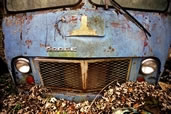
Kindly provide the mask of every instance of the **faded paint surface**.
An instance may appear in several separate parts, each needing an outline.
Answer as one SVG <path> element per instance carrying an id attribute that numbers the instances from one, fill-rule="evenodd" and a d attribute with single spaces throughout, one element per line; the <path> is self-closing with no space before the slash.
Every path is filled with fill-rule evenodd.
<path id="1" fill-rule="evenodd" d="M 13 58 L 18 56 L 37 57 L 57 57 L 98 58 L 117 57 L 115 58 L 126 57 L 136 58 L 147 57 L 157 57 L 161 62 L 161 72 L 164 67 L 168 52 L 168 48 L 171 42 L 171 36 L 170 32 L 171 28 L 171 21 L 168 17 L 163 14 L 134 11 L 128 11 L 153 35 L 147 39 L 143 31 L 142 31 L 133 23 L 126 19 L 123 15 L 116 13 L 113 9 L 105 10 L 102 8 L 97 9 L 93 8 L 91 4 L 84 1 L 82 5 L 74 10 L 73 8 L 65 10 L 51 10 L 16 14 L 16 16 L 8 16 L 4 17 L 3 22 L 3 31 L 5 38 L 5 54 L 8 61 L 9 67 Z M 81 19 L 83 15 L 87 16 L 87 26 L 91 28 L 96 31 L 97 35 L 95 36 L 71 36 L 72 31 L 80 28 L 81 24 Z M 46 47 L 76 47 L 78 51 L 74 52 L 58 52 L 48 53 Z M 130 80 L 134 80 L 138 72 L 137 70 L 141 63 L 137 62 L 137 64 L 133 64 L 132 67 Z M 135 60 L 140 61 L 141 59 L 137 60 Z"/>

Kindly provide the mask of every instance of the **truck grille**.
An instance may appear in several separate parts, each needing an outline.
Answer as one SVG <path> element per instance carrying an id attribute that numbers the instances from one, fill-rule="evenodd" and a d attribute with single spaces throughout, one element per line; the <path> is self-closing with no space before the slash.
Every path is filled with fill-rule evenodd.
<path id="1" fill-rule="evenodd" d="M 42 76 L 43 82 L 45 86 L 56 87 L 61 88 L 65 88 L 80 89 L 80 90 L 82 89 L 81 74 L 81 69 L 80 64 L 76 63 L 75 64 L 73 63 L 59 63 L 55 62 L 55 63 L 44 62 L 40 62 L 40 71 Z"/>
<path id="2" fill-rule="evenodd" d="M 83 60 L 79 60 L 49 59 L 40 59 L 38 58 L 34 61 L 38 61 L 40 73 L 43 85 L 46 87 L 50 87 L 58 89 L 67 90 L 87 92 L 90 91 L 96 91 L 101 89 L 106 85 L 111 82 L 115 80 L 122 83 L 126 81 L 129 74 L 129 69 L 131 61 L 130 59 L 95 59 L 91 60 L 87 59 Z"/>

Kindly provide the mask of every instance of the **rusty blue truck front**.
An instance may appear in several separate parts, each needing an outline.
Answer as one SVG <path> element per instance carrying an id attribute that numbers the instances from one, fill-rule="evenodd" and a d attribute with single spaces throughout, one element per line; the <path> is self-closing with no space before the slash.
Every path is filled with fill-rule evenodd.
<path id="1" fill-rule="evenodd" d="M 93 93 L 95 93 L 102 89 L 104 86 L 113 81 L 123 82 L 130 81 L 146 81 L 152 83 L 157 83 L 161 73 L 164 69 L 164 65 L 168 55 L 168 51 L 171 40 L 170 28 L 171 22 L 169 15 L 165 15 L 157 12 L 129 11 L 131 15 L 135 17 L 149 32 L 152 36 L 150 37 L 134 23 L 132 22 L 123 15 L 111 8 L 105 11 L 103 7 L 95 7 L 92 3 L 87 0 L 83 0 L 74 7 L 63 9 L 60 8 L 56 9 L 48 9 L 48 10 L 10 14 L 6 15 L 3 20 L 3 27 L 5 50 L 6 59 L 14 81 L 17 84 L 27 83 L 29 84 L 36 83 L 53 89 L 56 96 L 60 98 L 66 98 L 72 100 L 79 99 L 90 99 Z"/>

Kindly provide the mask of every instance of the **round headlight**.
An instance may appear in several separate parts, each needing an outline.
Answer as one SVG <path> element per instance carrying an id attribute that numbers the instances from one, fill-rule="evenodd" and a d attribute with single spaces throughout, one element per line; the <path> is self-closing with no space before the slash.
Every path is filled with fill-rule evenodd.
<path id="1" fill-rule="evenodd" d="M 30 70 L 29 60 L 28 60 L 24 58 L 18 58 L 15 65 L 17 70 L 22 73 L 28 73 Z"/>
<path id="2" fill-rule="evenodd" d="M 141 72 L 146 75 L 151 74 L 157 69 L 157 61 L 153 59 L 150 58 L 148 59 L 143 60 L 141 64 L 142 64 L 141 67 Z"/>

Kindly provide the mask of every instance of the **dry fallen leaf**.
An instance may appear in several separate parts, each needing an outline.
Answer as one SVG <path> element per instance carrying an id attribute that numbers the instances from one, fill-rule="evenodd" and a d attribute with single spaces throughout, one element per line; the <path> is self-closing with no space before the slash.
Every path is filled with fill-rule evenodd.
<path id="1" fill-rule="evenodd" d="M 74 114 L 79 114 L 83 113 L 84 114 L 89 113 L 87 114 L 107 113 L 111 113 L 115 110 L 119 108 L 128 107 L 132 107 L 138 110 L 144 107 L 145 105 L 145 101 L 147 97 L 152 97 L 159 100 L 158 101 L 162 110 L 166 110 L 171 109 L 171 102 L 169 102 L 169 99 L 171 99 L 171 94 L 169 94 L 165 91 L 161 90 L 153 85 L 149 84 L 146 82 L 128 82 L 121 84 L 117 83 L 116 85 L 108 87 L 108 89 L 105 89 L 103 93 L 102 91 L 101 97 L 102 96 L 101 98 L 96 100 L 93 105 L 92 104 L 90 109 L 90 106 L 91 102 L 87 101 L 81 103 L 77 103 L 69 101 L 62 99 L 57 99 L 54 97 L 45 97 L 45 93 L 48 92 L 46 88 L 43 88 L 39 86 L 28 87 L 23 90 L 16 95 L 10 95 L 5 99 L 3 101 L 3 112 L 6 112 L 13 113 L 14 111 L 20 113 L 35 113 L 44 114 L 42 113 L 56 114 L 60 113 L 67 114 L 65 113 Z M 12 109 L 16 106 L 15 110 Z M 25 86 L 21 86 L 22 88 Z M 19 104 L 21 105 L 17 105 L 17 103 Z"/>
<path id="2" fill-rule="evenodd" d="M 171 89 L 171 84 L 167 84 L 162 82 L 159 82 L 159 84 L 162 89 L 162 90 L 167 91 L 165 90 Z"/>

